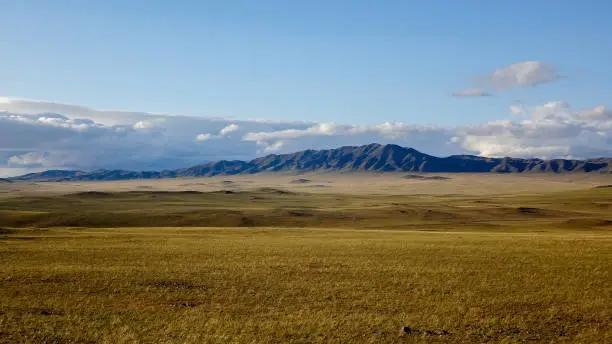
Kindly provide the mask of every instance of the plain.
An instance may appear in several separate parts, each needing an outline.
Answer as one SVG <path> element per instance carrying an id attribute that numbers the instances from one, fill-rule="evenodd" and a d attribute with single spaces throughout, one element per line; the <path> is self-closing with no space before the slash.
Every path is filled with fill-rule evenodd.
<path id="1" fill-rule="evenodd" d="M 612 190 L 609 175 L 535 175 L 531 176 L 481 175 L 408 176 L 402 175 L 324 175 L 270 176 L 148 181 L 90 183 L 6 183 L 0 201 L 0 343 L 332 343 L 496 343 L 533 342 L 603 343 L 612 341 L 612 233 Z"/>

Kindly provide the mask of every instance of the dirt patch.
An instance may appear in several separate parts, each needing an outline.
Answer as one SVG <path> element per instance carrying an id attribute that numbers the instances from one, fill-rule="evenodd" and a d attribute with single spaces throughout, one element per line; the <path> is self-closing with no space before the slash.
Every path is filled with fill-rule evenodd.
<path id="1" fill-rule="evenodd" d="M 170 307 L 185 308 L 194 308 L 199 306 L 203 304 L 202 302 L 196 301 L 173 301 L 175 302 L 170 302 L 169 305 Z"/>
<path id="2" fill-rule="evenodd" d="M 142 284 L 143 286 L 178 290 L 189 290 L 206 289 L 206 286 L 202 285 L 194 284 L 188 281 L 180 280 L 160 280 L 156 281 L 147 282 Z"/>
<path id="3" fill-rule="evenodd" d="M 238 193 L 236 191 L 228 190 L 221 190 L 219 191 L 215 191 L 211 193 L 218 194 L 225 194 L 227 195 L 234 194 Z"/>
<path id="4" fill-rule="evenodd" d="M 597 186 L 594 188 L 612 188 L 612 184 L 608 184 L 610 185 L 603 185 Z"/>
<path id="5" fill-rule="evenodd" d="M 118 197 L 139 195 L 146 196 L 161 196 L 184 195 L 196 195 L 203 194 L 202 192 L 193 190 L 177 191 L 150 191 L 143 190 L 139 191 L 113 192 L 92 191 L 82 192 L 66 195 L 67 196 L 77 197 L 82 198 L 103 198 Z M 142 188 L 151 188 L 146 186 L 145 186 Z"/>
<path id="6" fill-rule="evenodd" d="M 256 190 L 258 192 L 271 194 L 284 195 L 292 195 L 296 193 L 286 190 L 268 187 L 264 187 Z"/>
<path id="7" fill-rule="evenodd" d="M 520 214 L 542 214 L 543 212 L 543 210 L 538 208 L 532 207 L 519 207 L 515 210 Z"/>
<path id="8" fill-rule="evenodd" d="M 296 217 L 310 217 L 314 216 L 314 213 L 306 211 L 294 210 L 288 210 L 290 211 L 286 211 L 286 215 Z"/>
<path id="9" fill-rule="evenodd" d="M 157 196 L 157 195 L 161 196 L 184 195 L 199 195 L 204 193 L 202 192 L 193 190 L 177 191 L 166 191 L 156 190 L 154 191 L 131 191 L 115 193 L 113 195 L 117 196 L 126 195 L 141 195 L 145 196 L 148 195 Z"/>
<path id="10" fill-rule="evenodd" d="M 436 210 L 432 209 L 425 209 L 422 214 L 422 218 L 428 220 L 450 220 L 458 218 L 458 215 L 451 213 Z"/>
<path id="11" fill-rule="evenodd" d="M 192 190 L 187 190 L 185 191 L 156 191 L 146 192 L 143 194 L 147 194 L 166 195 L 196 195 L 203 194 L 203 193 L 198 191 Z"/>
<path id="12" fill-rule="evenodd" d="M 400 335 L 411 336 L 449 336 L 450 332 L 446 330 L 437 330 L 421 329 L 417 329 L 411 328 L 407 326 L 403 326 L 400 331 Z"/>
<path id="13" fill-rule="evenodd" d="M 449 180 L 450 178 L 442 176 L 430 176 L 422 175 L 410 174 L 402 177 L 402 178 L 406 179 L 421 180 Z"/>
<path id="14" fill-rule="evenodd" d="M 73 194 L 71 195 L 78 197 L 106 197 L 113 196 L 113 194 L 112 193 L 96 191 L 88 191 L 84 192 L 81 192 Z"/>
<path id="15" fill-rule="evenodd" d="M 27 310 L 27 313 L 36 315 L 49 316 L 59 316 L 64 315 L 64 313 L 58 310 L 42 308 L 33 308 Z"/>

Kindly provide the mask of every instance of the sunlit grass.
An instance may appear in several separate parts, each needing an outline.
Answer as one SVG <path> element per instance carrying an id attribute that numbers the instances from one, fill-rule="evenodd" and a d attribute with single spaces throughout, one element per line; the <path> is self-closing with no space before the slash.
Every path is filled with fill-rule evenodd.
<path id="1" fill-rule="evenodd" d="M 4 234 L 0 248 L 2 263 L 0 271 L 0 338 L 2 342 L 200 343 L 238 342 L 243 343 L 327 342 L 344 343 L 423 342 L 510 342 L 518 341 L 603 343 L 612 338 L 610 268 L 612 264 L 612 236 L 605 234 L 510 234 L 401 232 L 397 231 L 218 229 L 135 229 L 61 230 L 37 231 L 19 230 Z M 399 336 L 401 325 L 422 331 L 415 335 Z"/>
<path id="2" fill-rule="evenodd" d="M 470 195 L 375 195 L 315 194 L 269 189 L 234 192 L 166 192 L 88 193 L 4 197 L 0 204 L 0 343 L 255 343 L 512 343 L 525 341 L 547 343 L 612 343 L 612 221 L 612 188 L 588 189 L 576 191 L 486 196 Z M 404 325 L 410 328 L 410 334 L 399 332 Z"/>

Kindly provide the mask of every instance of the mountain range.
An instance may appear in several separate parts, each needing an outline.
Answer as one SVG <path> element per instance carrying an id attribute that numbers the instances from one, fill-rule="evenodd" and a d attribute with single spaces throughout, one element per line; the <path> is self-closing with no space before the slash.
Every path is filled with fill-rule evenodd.
<path id="1" fill-rule="evenodd" d="M 102 170 L 90 171 L 50 170 L 38 173 L 33 173 L 8 179 L 14 181 L 70 181 L 148 179 L 246 174 L 252 174 L 266 172 L 288 172 L 299 173 L 325 171 L 409 172 L 442 173 L 506 173 L 549 172 L 553 173 L 584 172 L 612 173 L 612 158 L 601 158 L 585 160 L 559 159 L 550 160 L 511 158 L 491 158 L 469 155 L 455 155 L 447 157 L 435 157 L 410 148 L 393 145 L 370 144 L 362 146 L 347 146 L 334 149 L 320 150 L 307 150 L 289 154 L 276 155 L 272 154 L 249 161 L 234 160 L 230 161 L 224 160 L 202 164 L 187 168 L 173 170 L 153 171 Z"/>

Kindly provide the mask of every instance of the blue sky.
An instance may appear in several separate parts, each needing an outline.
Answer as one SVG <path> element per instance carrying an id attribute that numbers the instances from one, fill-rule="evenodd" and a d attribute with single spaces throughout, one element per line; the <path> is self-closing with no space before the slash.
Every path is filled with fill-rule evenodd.
<path id="1" fill-rule="evenodd" d="M 96 108 L 109 108 L 201 116 L 233 116 L 239 119 L 260 118 L 371 124 L 389 121 L 450 126 L 479 123 L 508 117 L 508 104 L 518 100 L 532 105 L 562 99 L 578 109 L 608 103 L 612 81 L 612 26 L 609 19 L 612 3 L 604 1 L 454 1 L 450 0 L 410 1 L 183 1 L 131 0 L 90 1 L 68 0 L 6 0 L 1 2 L 3 18 L 0 22 L 0 95 L 87 105 Z M 555 66 L 567 79 L 533 88 L 517 88 L 485 98 L 454 98 L 450 93 L 471 86 L 474 75 L 483 75 L 513 63 L 531 60 L 544 61 Z"/>
<path id="2" fill-rule="evenodd" d="M 271 1 L 51 0 L 0 0 L 2 17 L 0 29 L 0 177 L 47 169 L 80 169 L 117 168 L 139 170 L 178 168 L 219 159 L 248 159 L 268 154 L 374 143 L 394 143 L 435 155 L 470 154 L 501 157 L 588 158 L 612 155 L 612 67 L 612 21 L 612 1 L 443 0 L 396 1 L 354 0 Z"/>

